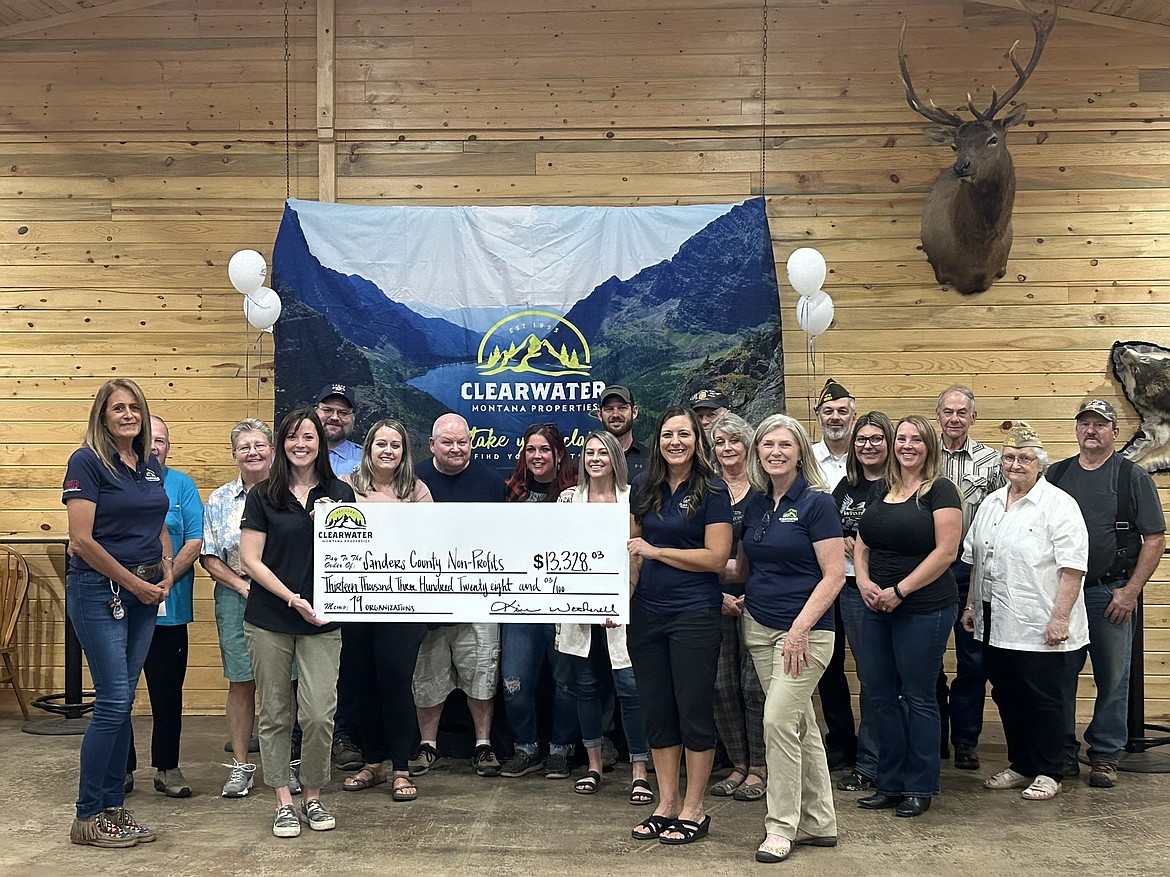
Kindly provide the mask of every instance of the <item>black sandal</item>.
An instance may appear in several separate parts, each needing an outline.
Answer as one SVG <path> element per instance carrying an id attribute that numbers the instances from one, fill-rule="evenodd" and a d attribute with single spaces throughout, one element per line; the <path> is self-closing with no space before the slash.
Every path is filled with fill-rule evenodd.
<path id="1" fill-rule="evenodd" d="M 658 815 L 651 815 L 636 826 L 631 831 L 631 837 L 635 840 L 653 840 L 658 839 L 661 833 L 666 830 L 674 824 L 675 820 L 669 817 Z M 635 829 L 644 828 L 649 831 L 645 833 L 640 833 Z"/>
<path id="2" fill-rule="evenodd" d="M 647 805 L 654 802 L 654 795 L 651 785 L 644 779 L 634 779 L 632 782 L 629 797 L 629 803 L 636 806 Z"/>
<path id="3" fill-rule="evenodd" d="M 573 788 L 576 793 L 584 795 L 591 795 L 597 793 L 601 780 L 601 776 L 597 771 L 589 770 L 579 779 L 575 783 Z"/>
<path id="4" fill-rule="evenodd" d="M 705 815 L 701 823 L 690 820 L 678 819 L 673 820 L 662 832 L 669 831 L 678 833 L 682 836 L 677 838 L 658 837 L 660 844 L 671 845 L 681 845 L 688 844 L 707 836 L 711 821 L 710 815 Z"/>

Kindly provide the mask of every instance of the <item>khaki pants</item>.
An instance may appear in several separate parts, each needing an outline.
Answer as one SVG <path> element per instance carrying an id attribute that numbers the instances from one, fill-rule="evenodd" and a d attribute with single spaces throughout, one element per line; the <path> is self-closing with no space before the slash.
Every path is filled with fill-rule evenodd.
<path id="1" fill-rule="evenodd" d="M 337 702 L 337 685 L 341 646 L 341 631 L 301 636 L 270 632 L 245 623 L 244 632 L 255 676 L 259 705 L 258 733 L 260 742 L 262 768 L 266 785 L 274 789 L 288 786 L 293 724 L 291 675 L 295 660 L 299 675 L 297 694 L 299 719 L 303 733 L 299 779 L 304 787 L 319 788 L 325 786 L 330 780 L 332 736 Z"/>
<path id="2" fill-rule="evenodd" d="M 798 829 L 815 836 L 836 836 L 837 830 L 831 783 L 824 746 L 812 703 L 812 695 L 833 653 L 835 633 L 815 630 L 808 633 L 810 665 L 796 678 L 785 673 L 782 650 L 788 632 L 767 627 L 758 623 L 744 611 L 744 639 L 757 669 L 765 694 L 764 717 L 765 754 L 768 771 L 767 790 L 768 811 L 765 821 L 766 832 L 793 840 Z"/>

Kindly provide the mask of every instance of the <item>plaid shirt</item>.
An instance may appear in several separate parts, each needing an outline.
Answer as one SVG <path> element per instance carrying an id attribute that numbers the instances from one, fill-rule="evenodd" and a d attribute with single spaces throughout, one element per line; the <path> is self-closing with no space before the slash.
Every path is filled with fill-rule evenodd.
<path id="1" fill-rule="evenodd" d="M 980 504 L 990 493 L 1007 483 L 1002 473 L 1000 453 L 968 437 L 966 443 L 959 450 L 951 451 L 942 445 L 942 457 L 946 475 L 958 488 L 963 500 L 963 536 L 966 536 Z"/>

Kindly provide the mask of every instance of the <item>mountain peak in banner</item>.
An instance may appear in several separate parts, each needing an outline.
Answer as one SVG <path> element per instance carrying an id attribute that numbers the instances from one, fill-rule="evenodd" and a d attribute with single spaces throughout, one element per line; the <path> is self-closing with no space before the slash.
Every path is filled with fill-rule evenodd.
<path id="1" fill-rule="evenodd" d="M 282 287 L 290 289 L 295 297 L 328 319 L 345 338 L 362 348 L 406 360 L 414 365 L 430 366 L 463 359 L 479 344 L 479 336 L 442 318 L 421 316 L 408 307 L 392 299 L 373 282 L 357 274 L 343 274 L 321 264 L 308 247 L 296 211 L 287 205 L 273 253 L 273 263 L 280 266 L 278 281 Z"/>
<path id="2" fill-rule="evenodd" d="M 491 376 L 506 371 L 521 373 L 532 372 L 552 376 L 571 374 L 587 375 L 590 370 L 582 367 L 577 351 L 569 351 L 563 343 L 558 351 L 547 339 L 542 339 L 530 333 L 522 342 L 510 344 L 506 350 L 501 351 L 497 344 L 487 360 L 478 366 L 483 376 Z"/>
<path id="3" fill-rule="evenodd" d="M 591 339 L 613 327 L 636 324 L 648 329 L 699 336 L 715 333 L 728 336 L 762 325 L 775 317 L 775 300 L 762 295 L 744 295 L 744 290 L 758 290 L 761 277 L 775 279 L 775 264 L 762 198 L 742 202 L 687 240 L 673 258 L 648 267 L 626 281 L 612 277 L 572 308 L 565 317 Z"/>

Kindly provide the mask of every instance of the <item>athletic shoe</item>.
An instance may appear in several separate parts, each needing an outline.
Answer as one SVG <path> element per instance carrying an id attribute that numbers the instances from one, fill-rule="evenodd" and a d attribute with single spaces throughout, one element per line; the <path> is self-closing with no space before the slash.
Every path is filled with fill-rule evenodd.
<path id="1" fill-rule="evenodd" d="M 181 771 L 177 767 L 170 770 L 158 770 L 154 779 L 153 784 L 156 791 L 162 792 L 169 797 L 178 798 L 186 798 L 191 796 L 192 791 Z"/>
<path id="2" fill-rule="evenodd" d="M 222 765 L 231 769 L 228 780 L 223 787 L 221 796 L 227 798 L 240 798 L 247 797 L 253 787 L 256 765 L 251 763 L 241 763 L 233 759 L 233 763 Z"/>
<path id="3" fill-rule="evenodd" d="M 301 804 L 301 815 L 313 831 L 325 831 L 335 829 L 336 821 L 332 814 L 326 809 L 319 799 L 313 799 Z"/>
<path id="4" fill-rule="evenodd" d="M 442 759 L 437 749 L 428 743 L 423 743 L 414 757 L 408 761 L 408 772 L 410 776 L 420 776 L 437 767 Z"/>
<path id="5" fill-rule="evenodd" d="M 273 833 L 276 837 L 287 838 L 299 837 L 301 830 L 301 825 L 293 804 L 282 805 L 277 811 L 273 825 Z"/>
<path id="6" fill-rule="evenodd" d="M 543 770 L 545 766 L 545 761 L 539 757 L 539 753 L 528 754 L 517 750 L 515 755 L 502 765 L 500 772 L 500 776 L 512 778 Z"/>
<path id="7" fill-rule="evenodd" d="M 1091 765 L 1089 781 L 1089 786 L 1100 788 L 1111 788 L 1115 786 L 1117 781 L 1117 765 L 1107 762 L 1096 762 Z"/>
<path id="8" fill-rule="evenodd" d="M 487 744 L 481 744 L 476 747 L 472 762 L 473 769 L 479 777 L 495 777 L 500 775 L 501 766 L 491 746 Z"/>

